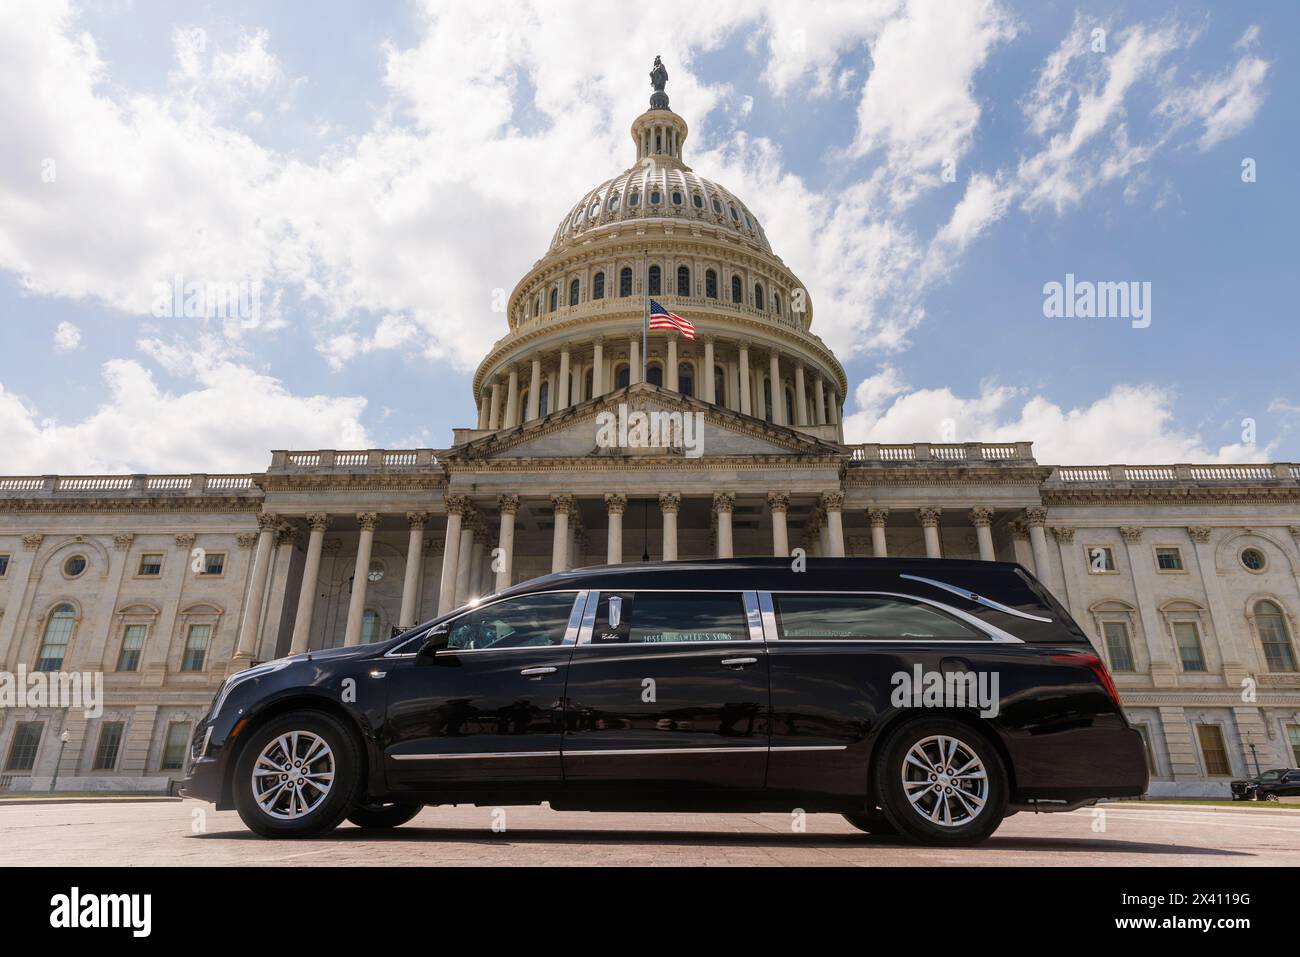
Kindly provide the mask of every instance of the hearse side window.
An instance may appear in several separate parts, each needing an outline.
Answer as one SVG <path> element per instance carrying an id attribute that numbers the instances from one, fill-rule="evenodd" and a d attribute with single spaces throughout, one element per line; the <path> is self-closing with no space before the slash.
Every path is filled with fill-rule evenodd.
<path id="1" fill-rule="evenodd" d="M 573 592 L 531 594 L 503 600 L 466 613 L 452 623 L 447 648 L 461 650 L 476 650 L 488 648 L 515 648 L 559 645 L 563 642 L 575 597 Z"/>
<path id="2" fill-rule="evenodd" d="M 956 640 L 988 640 L 986 635 L 941 611 L 922 604 L 885 596 L 809 594 L 780 594 L 773 597 L 781 638 L 788 640 L 896 640 L 919 639 Z"/>
<path id="3" fill-rule="evenodd" d="M 602 592 L 597 610 L 592 637 L 593 644 L 627 643 L 670 643 L 749 640 L 749 632 L 740 593 L 682 592 Z"/>

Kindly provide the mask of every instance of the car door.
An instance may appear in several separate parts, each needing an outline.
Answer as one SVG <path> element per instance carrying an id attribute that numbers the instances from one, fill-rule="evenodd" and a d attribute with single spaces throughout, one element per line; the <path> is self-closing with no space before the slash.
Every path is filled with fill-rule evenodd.
<path id="1" fill-rule="evenodd" d="M 563 755 L 566 788 L 598 788 L 604 793 L 632 793 L 643 796 L 671 798 L 689 792 L 758 790 L 764 786 L 769 735 L 769 695 L 766 651 L 755 593 L 737 591 L 634 591 L 602 591 L 589 600 L 581 635 L 570 662 Z"/>
<path id="2" fill-rule="evenodd" d="M 523 787 L 562 780 L 560 753 L 567 663 L 576 639 L 586 592 L 556 591 L 510 597 L 470 610 L 448 623 L 448 645 L 427 663 L 409 654 L 388 669 L 384 757 L 388 783 L 392 789 L 423 790 L 492 786 Z"/>

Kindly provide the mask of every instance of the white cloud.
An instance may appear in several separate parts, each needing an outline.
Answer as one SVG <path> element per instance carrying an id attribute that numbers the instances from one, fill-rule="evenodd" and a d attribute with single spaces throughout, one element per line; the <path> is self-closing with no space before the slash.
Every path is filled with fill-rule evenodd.
<path id="1" fill-rule="evenodd" d="M 57 326 L 54 336 L 54 346 L 57 351 L 71 351 L 77 349 L 81 342 L 81 330 L 71 322 L 63 321 Z"/>
<path id="2" fill-rule="evenodd" d="M 1197 434 L 1178 428 L 1174 414 L 1175 393 L 1150 384 L 1117 385 L 1089 404 L 1067 409 L 1041 395 L 1031 394 L 1026 389 L 984 382 L 977 396 L 961 397 L 948 388 L 910 390 L 894 368 L 886 366 L 858 385 L 854 395 L 856 410 L 844 418 L 846 440 L 853 442 L 975 441 L 998 442 L 1033 441 L 1036 460 L 1053 465 L 1249 462 L 1267 461 L 1276 444 L 1261 447 L 1239 443 L 1211 447 Z"/>
<path id="3" fill-rule="evenodd" d="M 1245 55 L 1230 70 L 1193 87 L 1174 91 L 1159 105 L 1158 110 L 1179 126 L 1192 122 L 1202 123 L 1203 132 L 1197 143 L 1203 152 L 1245 129 L 1253 120 L 1263 102 L 1262 86 L 1269 70 L 1269 63 L 1253 55 Z"/>

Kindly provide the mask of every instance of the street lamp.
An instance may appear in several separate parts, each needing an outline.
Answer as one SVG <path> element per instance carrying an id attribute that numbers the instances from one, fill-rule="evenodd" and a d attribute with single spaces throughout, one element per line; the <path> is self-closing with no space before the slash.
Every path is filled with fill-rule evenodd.
<path id="1" fill-rule="evenodd" d="M 61 741 L 58 759 L 56 764 L 49 791 L 53 792 L 57 783 L 59 770 L 66 745 L 70 737 L 69 731 L 65 727 L 60 736 Z"/>

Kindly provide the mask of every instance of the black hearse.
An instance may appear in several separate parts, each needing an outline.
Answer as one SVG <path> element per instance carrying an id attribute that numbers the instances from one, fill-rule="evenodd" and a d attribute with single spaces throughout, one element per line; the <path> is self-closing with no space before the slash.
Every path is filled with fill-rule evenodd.
<path id="1" fill-rule="evenodd" d="M 228 678 L 195 732 L 184 793 L 236 809 L 249 828 L 271 838 L 320 834 L 346 819 L 365 827 L 392 827 L 407 821 L 425 805 L 463 803 L 492 806 L 542 803 L 563 810 L 809 811 L 841 813 L 858 828 L 938 845 L 970 844 L 988 838 L 1008 812 L 1070 810 L 1103 798 L 1140 796 L 1149 780 L 1142 741 L 1124 717 L 1111 676 L 1078 625 L 1044 587 L 1019 565 L 995 562 L 912 559 L 724 559 L 584 568 L 533 579 L 378 644 L 322 650 L 262 664 Z"/>

